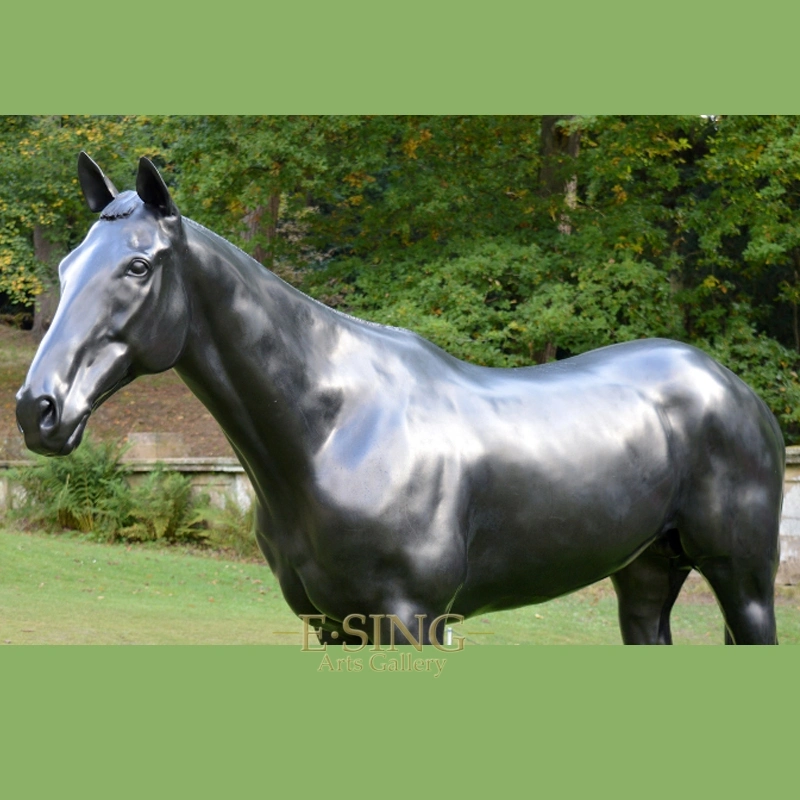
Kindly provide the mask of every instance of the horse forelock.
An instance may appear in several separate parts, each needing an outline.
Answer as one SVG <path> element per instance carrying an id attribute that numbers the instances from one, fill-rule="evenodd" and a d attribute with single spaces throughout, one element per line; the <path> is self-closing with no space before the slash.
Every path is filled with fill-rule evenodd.
<path id="1" fill-rule="evenodd" d="M 130 216 L 137 207 L 144 204 L 135 191 L 125 191 L 116 196 L 103 210 L 100 216 L 100 220 L 105 220 L 112 221 Z"/>

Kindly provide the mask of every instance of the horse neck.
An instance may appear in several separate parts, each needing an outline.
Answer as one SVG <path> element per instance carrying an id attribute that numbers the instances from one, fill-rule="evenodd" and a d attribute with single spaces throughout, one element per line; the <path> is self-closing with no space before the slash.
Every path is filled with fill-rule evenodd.
<path id="1" fill-rule="evenodd" d="M 175 370 L 215 417 L 254 481 L 268 494 L 287 491 L 287 476 L 293 476 L 292 485 L 298 485 L 296 478 L 310 470 L 310 456 L 326 435 L 324 415 L 313 413 L 319 405 L 319 376 L 326 367 L 346 319 L 289 286 L 241 251 L 195 223 L 186 225 L 191 262 L 184 264 L 184 282 L 192 312 L 186 346 Z"/>

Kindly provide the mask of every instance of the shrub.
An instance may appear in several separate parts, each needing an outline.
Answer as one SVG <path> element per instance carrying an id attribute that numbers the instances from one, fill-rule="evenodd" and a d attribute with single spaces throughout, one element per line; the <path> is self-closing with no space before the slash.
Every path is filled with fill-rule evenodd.
<path id="1" fill-rule="evenodd" d="M 250 505 L 247 509 L 241 509 L 233 498 L 227 498 L 223 509 L 214 508 L 210 509 L 208 534 L 208 542 L 212 547 L 234 553 L 237 558 L 255 559 L 262 560 L 263 557 L 258 547 L 255 535 L 255 504 Z"/>
<path id="2" fill-rule="evenodd" d="M 20 485 L 24 493 L 22 504 L 10 512 L 13 517 L 26 520 L 31 525 L 49 530 L 70 529 L 91 534 L 100 539 L 113 538 L 115 532 L 130 522 L 130 491 L 127 481 L 128 471 L 120 460 L 124 451 L 118 444 L 88 440 L 81 447 L 66 458 L 49 458 L 38 456 L 33 464 L 10 472 L 9 479 Z"/>
<path id="3" fill-rule="evenodd" d="M 135 521 L 118 531 L 119 537 L 134 541 L 155 541 L 160 540 L 170 543 L 204 543 L 208 537 L 206 531 L 211 510 L 207 496 L 192 497 L 191 480 L 187 477 L 175 472 L 168 472 L 160 467 L 149 474 L 143 483 L 130 491 L 131 504 L 129 514 Z"/>
<path id="4" fill-rule="evenodd" d="M 206 543 L 208 536 L 206 529 L 212 512 L 206 496 L 192 497 L 190 480 L 185 476 L 159 469 L 151 473 L 140 486 L 132 488 L 129 483 L 129 470 L 121 460 L 124 450 L 119 444 L 86 440 L 76 451 L 64 458 L 38 457 L 32 465 L 11 471 L 8 477 L 23 489 L 23 501 L 9 512 L 11 516 L 30 525 L 54 532 L 62 529 L 75 530 L 102 541 L 164 541 L 170 543 Z"/>

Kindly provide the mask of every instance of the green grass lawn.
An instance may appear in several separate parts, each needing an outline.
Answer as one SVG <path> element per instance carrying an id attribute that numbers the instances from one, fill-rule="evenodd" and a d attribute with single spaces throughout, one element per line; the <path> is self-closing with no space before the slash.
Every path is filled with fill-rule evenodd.
<path id="1" fill-rule="evenodd" d="M 285 603 L 275 580 L 266 564 L 235 561 L 208 554 L 189 553 L 174 549 L 95 544 L 70 537 L 0 531 L 0 644 L 277 644 L 300 645 L 302 625 Z M 495 644 L 620 644 L 615 598 L 608 580 L 574 594 L 537 606 L 472 618 L 454 630 L 467 638 L 468 646 Z M 673 636 L 676 644 L 722 644 L 722 617 L 701 579 L 690 580 L 673 613 Z M 796 587 L 780 587 L 777 611 L 780 643 L 800 644 L 800 594 Z"/>
<path id="2" fill-rule="evenodd" d="M 0 532 L 0 643 L 86 644 L 272 644 L 300 642 L 300 623 L 287 606 L 267 565 L 246 563 L 183 553 L 177 550 L 97 544 L 66 537 L 4 532 Z M 296 636 L 281 635 L 275 631 L 299 631 Z"/>

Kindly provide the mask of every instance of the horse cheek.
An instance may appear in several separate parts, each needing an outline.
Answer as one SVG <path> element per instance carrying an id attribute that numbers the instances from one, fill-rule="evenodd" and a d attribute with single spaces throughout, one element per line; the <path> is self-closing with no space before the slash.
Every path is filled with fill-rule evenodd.
<path id="1" fill-rule="evenodd" d="M 135 334 L 129 340 L 136 343 L 136 350 L 134 354 L 134 365 L 140 373 L 159 373 L 171 368 L 180 356 L 186 339 L 188 324 L 188 313 L 183 298 L 183 291 L 178 287 L 164 287 L 160 291 L 163 300 L 156 305 L 152 312 L 138 315 Z"/>

